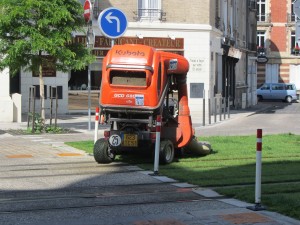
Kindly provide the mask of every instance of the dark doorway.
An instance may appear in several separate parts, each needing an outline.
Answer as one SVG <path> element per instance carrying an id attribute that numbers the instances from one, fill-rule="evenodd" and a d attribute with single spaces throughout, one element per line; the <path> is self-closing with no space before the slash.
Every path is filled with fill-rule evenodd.
<path id="1" fill-rule="evenodd" d="M 21 94 L 20 81 L 20 72 L 18 72 L 18 73 L 12 76 L 11 74 L 10 77 L 10 94 L 17 93 Z"/>

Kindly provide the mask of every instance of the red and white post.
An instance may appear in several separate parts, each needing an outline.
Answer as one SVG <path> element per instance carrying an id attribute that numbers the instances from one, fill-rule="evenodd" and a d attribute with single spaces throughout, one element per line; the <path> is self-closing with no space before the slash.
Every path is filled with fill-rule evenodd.
<path id="1" fill-rule="evenodd" d="M 95 114 L 95 129 L 94 140 L 94 144 L 98 139 L 98 132 L 99 118 L 99 111 L 100 111 L 99 107 L 96 107 Z"/>
<path id="2" fill-rule="evenodd" d="M 255 188 L 255 206 L 251 207 L 246 207 L 248 208 L 255 211 L 263 210 L 266 208 L 261 205 L 261 185 L 262 159 L 262 129 L 257 129 L 257 133 L 256 152 L 256 169 Z"/>
<path id="3" fill-rule="evenodd" d="M 155 151 L 154 168 L 154 175 L 157 175 L 158 174 L 159 162 L 160 144 L 161 127 L 161 115 L 157 115 L 156 124 L 156 136 Z"/>
<path id="4" fill-rule="evenodd" d="M 257 129 L 257 135 L 256 152 L 256 173 L 255 190 L 255 204 L 260 204 L 261 202 L 261 180 L 262 162 L 262 129 Z"/>

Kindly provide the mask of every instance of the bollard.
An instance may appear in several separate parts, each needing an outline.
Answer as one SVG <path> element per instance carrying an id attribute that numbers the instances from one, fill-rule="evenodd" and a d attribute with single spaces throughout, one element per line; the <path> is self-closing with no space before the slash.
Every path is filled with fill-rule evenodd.
<path id="1" fill-rule="evenodd" d="M 218 122 L 217 121 L 217 99 L 218 98 L 214 97 L 214 123 Z"/>
<path id="2" fill-rule="evenodd" d="M 263 210 L 266 208 L 261 205 L 261 182 L 262 158 L 262 129 L 257 129 L 257 133 L 256 152 L 256 169 L 255 188 L 255 204 L 256 205 L 252 206 L 246 208 L 256 211 Z"/>
<path id="3" fill-rule="evenodd" d="M 230 117 L 230 98 L 228 96 L 228 106 L 227 110 L 228 114 L 228 120 Z"/>
<path id="4" fill-rule="evenodd" d="M 226 98 L 224 97 L 222 101 L 223 102 L 222 107 L 223 105 L 223 110 L 222 110 L 224 114 L 223 115 L 225 121 L 226 117 Z"/>
<path id="5" fill-rule="evenodd" d="M 211 100 L 209 97 L 208 102 L 208 119 L 209 119 L 208 123 L 211 124 Z"/>
<path id="6" fill-rule="evenodd" d="M 203 115 L 202 113 L 203 119 L 203 124 L 201 125 L 205 126 L 205 118 L 206 120 L 205 115 L 205 97 L 203 97 Z"/>
<path id="7" fill-rule="evenodd" d="M 94 142 L 95 144 L 98 139 L 98 132 L 99 118 L 99 107 L 96 107 L 95 114 L 95 131 L 94 138 Z"/>
<path id="8" fill-rule="evenodd" d="M 154 169 L 154 175 L 158 175 L 159 160 L 160 146 L 160 141 L 161 125 L 161 115 L 157 115 L 156 126 L 156 135 L 155 152 Z"/>

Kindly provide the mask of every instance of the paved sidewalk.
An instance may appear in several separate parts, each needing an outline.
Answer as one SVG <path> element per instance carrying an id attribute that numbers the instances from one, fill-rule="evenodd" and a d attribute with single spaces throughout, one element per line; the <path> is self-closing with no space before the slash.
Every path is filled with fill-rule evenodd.
<path id="1" fill-rule="evenodd" d="M 15 136 L 6 132 L 8 129 L 26 129 L 27 122 L 17 123 L 0 123 L 0 159 L 2 165 L 9 165 L 13 159 L 22 159 L 22 162 L 30 161 L 34 158 L 38 160 L 58 160 L 62 161 L 66 160 L 70 157 L 75 160 L 89 160 L 91 156 L 84 152 L 68 146 L 63 143 L 70 141 L 93 140 L 94 136 L 94 117 L 92 115 L 91 130 L 88 130 L 89 117 L 85 115 L 63 115 L 58 121 L 58 125 L 71 129 L 77 132 L 66 134 L 61 134 L 53 135 L 49 134 L 43 135 L 25 135 Z M 196 224 L 211 225 L 226 225 L 241 224 L 248 225 L 252 224 L 261 225 L 300 225 L 300 221 L 272 212 L 266 210 L 262 211 L 252 211 L 245 208 L 251 204 L 232 199 L 221 199 L 219 203 L 231 205 L 233 207 L 222 210 L 207 209 L 190 215 L 191 220 L 186 220 L 186 224 L 181 222 L 181 214 L 174 214 L 170 215 L 176 220 L 156 220 L 149 216 L 148 221 L 139 221 L 134 224 L 143 225 L 172 225 Z M 257 107 L 247 110 L 233 111 L 227 122 L 239 118 L 245 117 L 265 108 Z M 218 198 L 218 194 L 211 190 L 198 187 L 194 189 L 198 194 L 207 197 Z M 201 122 L 196 120 L 194 123 L 196 129 L 201 128 Z M 163 182 L 170 182 L 169 178 L 161 177 L 156 177 Z M 99 136 L 105 127 L 106 126 L 100 126 Z M 149 172 L 144 171 L 144 176 L 148 176 Z M 121 223 L 125 225 L 127 223 Z"/>

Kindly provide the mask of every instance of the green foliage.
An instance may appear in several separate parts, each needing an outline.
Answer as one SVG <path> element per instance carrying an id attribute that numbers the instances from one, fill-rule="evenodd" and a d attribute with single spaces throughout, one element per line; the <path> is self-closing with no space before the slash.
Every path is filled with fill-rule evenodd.
<path id="1" fill-rule="evenodd" d="M 79 142 L 67 142 L 66 144 L 75 148 L 83 150 L 90 154 L 91 154 L 93 153 L 93 149 L 94 143 L 93 141 L 81 141 Z"/>
<path id="2" fill-rule="evenodd" d="M 33 130 L 31 125 L 28 129 L 28 132 L 39 134 L 39 133 L 43 133 L 45 130 L 45 120 L 39 115 L 41 114 L 35 113 L 36 114 L 31 113 L 30 112 L 29 117 L 31 124 L 33 123 Z"/>
<path id="3" fill-rule="evenodd" d="M 31 126 L 27 129 L 27 133 L 41 134 L 42 133 L 62 133 L 66 131 L 62 128 L 57 126 L 49 125 L 45 124 L 45 120 L 41 117 L 41 115 L 37 113 L 33 114 L 34 113 L 29 113 L 29 121 L 31 124 Z M 34 125 L 32 130 L 32 122 L 33 124 Z"/>
<path id="4" fill-rule="evenodd" d="M 81 69 L 95 60 L 85 45 L 72 43 L 72 32 L 84 32 L 83 28 L 85 24 L 83 16 L 83 8 L 79 1 L 74 0 L 0 0 L 0 7 L 1 12 L 0 23 L 0 53 L 3 57 L 0 63 L 0 70 L 8 66 L 11 72 L 16 73 L 21 67 L 39 73 L 38 69 L 40 65 L 52 66 L 59 71 L 67 71 L 71 69 Z M 51 55 L 47 58 L 41 56 L 45 53 Z M 55 63 L 53 65 L 53 58 Z"/>

